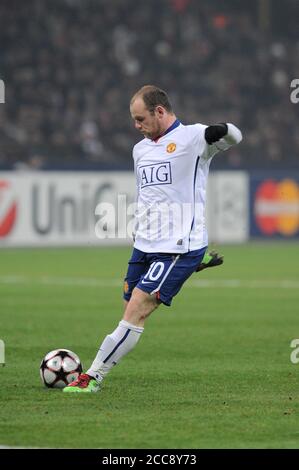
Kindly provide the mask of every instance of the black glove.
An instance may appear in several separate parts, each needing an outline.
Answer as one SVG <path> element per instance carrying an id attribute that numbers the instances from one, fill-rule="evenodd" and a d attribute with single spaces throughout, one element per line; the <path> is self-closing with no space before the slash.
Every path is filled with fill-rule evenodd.
<path id="1" fill-rule="evenodd" d="M 205 130 L 205 138 L 206 142 L 210 145 L 215 142 L 219 140 L 226 135 L 228 131 L 228 127 L 226 123 L 218 123 L 220 124 L 208 126 Z"/>

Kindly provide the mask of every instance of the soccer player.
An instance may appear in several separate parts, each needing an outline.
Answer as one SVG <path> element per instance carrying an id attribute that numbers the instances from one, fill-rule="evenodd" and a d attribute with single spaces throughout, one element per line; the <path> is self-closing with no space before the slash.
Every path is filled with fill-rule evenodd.
<path id="1" fill-rule="evenodd" d="M 105 337 L 90 368 L 76 380 L 63 389 L 64 392 L 95 392 L 99 390 L 101 382 L 113 367 L 130 351 L 135 347 L 143 332 L 145 320 L 161 303 L 170 307 L 173 298 L 180 290 L 186 280 L 196 271 L 217 263 L 218 258 L 213 253 L 209 254 L 205 265 L 204 258 L 208 243 L 207 229 L 205 219 L 206 187 L 210 163 L 213 156 L 220 151 L 226 150 L 242 140 L 242 134 L 236 126 L 230 123 L 223 123 L 207 126 L 202 124 L 184 125 L 175 116 L 167 94 L 156 86 L 148 85 L 138 90 L 131 100 L 130 111 L 136 129 L 142 133 L 144 138 L 134 146 L 133 152 L 137 189 L 136 228 L 134 238 L 134 248 L 129 264 L 124 286 L 124 316 L 114 331 Z"/>

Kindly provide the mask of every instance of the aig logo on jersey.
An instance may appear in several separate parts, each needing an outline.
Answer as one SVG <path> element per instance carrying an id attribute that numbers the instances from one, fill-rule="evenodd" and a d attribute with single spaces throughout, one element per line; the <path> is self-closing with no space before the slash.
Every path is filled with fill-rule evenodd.
<path id="1" fill-rule="evenodd" d="M 139 180 L 141 184 L 141 188 L 148 186 L 155 185 L 170 184 L 172 183 L 171 170 L 171 163 L 169 162 L 156 163 L 156 164 L 140 166 L 138 171 L 139 175 Z"/>

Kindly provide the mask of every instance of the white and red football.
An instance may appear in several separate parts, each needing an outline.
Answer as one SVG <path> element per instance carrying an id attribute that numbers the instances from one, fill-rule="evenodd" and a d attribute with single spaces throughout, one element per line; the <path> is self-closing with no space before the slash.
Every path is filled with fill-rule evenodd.
<path id="1" fill-rule="evenodd" d="M 42 382 L 46 387 L 53 388 L 63 388 L 78 378 L 79 374 L 82 373 L 82 365 L 79 356 L 72 351 L 65 349 L 56 349 L 46 354 L 40 365 L 40 374 Z"/>

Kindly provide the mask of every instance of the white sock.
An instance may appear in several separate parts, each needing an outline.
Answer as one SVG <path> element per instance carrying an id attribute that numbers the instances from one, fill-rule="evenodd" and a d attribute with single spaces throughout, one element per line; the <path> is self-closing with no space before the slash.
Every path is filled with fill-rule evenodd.
<path id="1" fill-rule="evenodd" d="M 116 365 L 121 359 L 125 355 L 134 348 L 137 343 L 144 328 L 135 326 L 124 320 L 122 320 L 114 331 L 104 339 L 96 356 L 90 368 L 86 373 L 94 378 L 100 383 L 114 365 Z"/>

